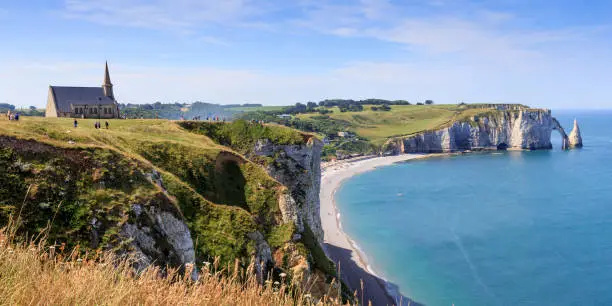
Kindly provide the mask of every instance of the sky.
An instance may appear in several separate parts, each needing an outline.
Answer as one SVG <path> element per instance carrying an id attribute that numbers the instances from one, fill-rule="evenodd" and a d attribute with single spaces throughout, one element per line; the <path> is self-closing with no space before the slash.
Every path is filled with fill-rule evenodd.
<path id="1" fill-rule="evenodd" d="M 49 85 L 76 86 L 100 86 L 103 80 L 104 62 L 108 60 L 116 98 L 122 103 L 183 102 L 199 101 L 224 104 L 259 103 L 266 105 L 283 105 L 334 98 L 359 99 L 371 98 L 400 99 L 416 102 L 432 99 L 437 103 L 518 103 L 554 109 L 611 109 L 612 58 L 612 1 L 528 0 L 318 0 L 95 0 L 0 0 L 0 103 L 44 107 Z"/>

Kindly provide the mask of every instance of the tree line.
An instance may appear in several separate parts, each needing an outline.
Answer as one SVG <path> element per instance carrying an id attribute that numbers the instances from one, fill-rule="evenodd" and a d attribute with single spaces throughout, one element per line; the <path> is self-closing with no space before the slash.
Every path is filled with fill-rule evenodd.
<path id="1" fill-rule="evenodd" d="M 391 105 L 411 105 L 413 104 L 405 100 L 395 100 L 373 99 L 356 100 L 348 99 L 328 99 L 315 103 L 317 102 L 297 103 L 293 106 L 290 106 L 279 112 L 290 114 L 308 113 L 317 112 L 323 115 L 332 112 L 324 108 L 338 107 L 341 112 L 359 112 L 364 110 L 363 105 L 374 105 L 372 108 L 373 111 L 389 111 Z M 433 100 L 425 100 L 425 102 L 417 102 L 416 105 L 430 105 L 434 104 Z"/>

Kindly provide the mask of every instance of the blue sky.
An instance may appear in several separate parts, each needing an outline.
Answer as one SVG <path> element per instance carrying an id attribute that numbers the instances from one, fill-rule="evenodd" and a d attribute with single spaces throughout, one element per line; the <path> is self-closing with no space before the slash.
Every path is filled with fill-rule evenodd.
<path id="1" fill-rule="evenodd" d="M 116 94 L 120 102 L 144 103 L 157 101 L 172 102 L 259 103 L 276 105 L 335 98 L 366 98 L 405 99 L 413 102 L 431 99 L 438 103 L 479 102 L 519 103 L 556 109 L 571 108 L 611 108 L 610 91 L 612 64 L 612 4 L 608 1 L 589 1 L 587 5 L 579 1 L 509 0 L 425 0 L 403 1 L 377 0 L 297 0 L 293 1 L 229 0 L 220 1 L 202 0 L 46 0 L 12 1 L 0 1 L 0 102 L 24 105 L 45 105 L 48 85 L 97 86 L 102 82 L 104 60 L 109 61 Z"/>

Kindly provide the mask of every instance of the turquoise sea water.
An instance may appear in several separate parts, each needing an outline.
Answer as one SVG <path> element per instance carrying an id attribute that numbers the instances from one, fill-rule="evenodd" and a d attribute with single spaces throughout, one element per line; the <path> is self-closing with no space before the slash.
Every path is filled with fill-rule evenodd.
<path id="1" fill-rule="evenodd" d="M 612 303 L 612 112 L 553 112 L 569 133 L 574 115 L 579 120 L 585 147 L 579 150 L 560 151 L 560 137 L 553 131 L 553 151 L 489 153 L 415 161 L 382 168 L 356 176 L 345 182 L 336 194 L 344 228 L 366 254 L 376 272 L 399 287 L 403 294 L 427 305 L 578 305 L 602 305 Z"/>

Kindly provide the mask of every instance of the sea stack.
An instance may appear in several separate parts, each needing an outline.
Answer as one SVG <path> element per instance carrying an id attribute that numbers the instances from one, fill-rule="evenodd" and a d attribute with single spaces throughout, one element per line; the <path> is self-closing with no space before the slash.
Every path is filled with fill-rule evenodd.
<path id="1" fill-rule="evenodd" d="M 579 148 L 583 146 L 583 144 L 579 127 L 577 123 L 577 122 L 576 118 L 574 121 L 574 125 L 573 129 L 569 135 L 568 137 L 569 141 L 569 147 L 572 148 Z"/>

